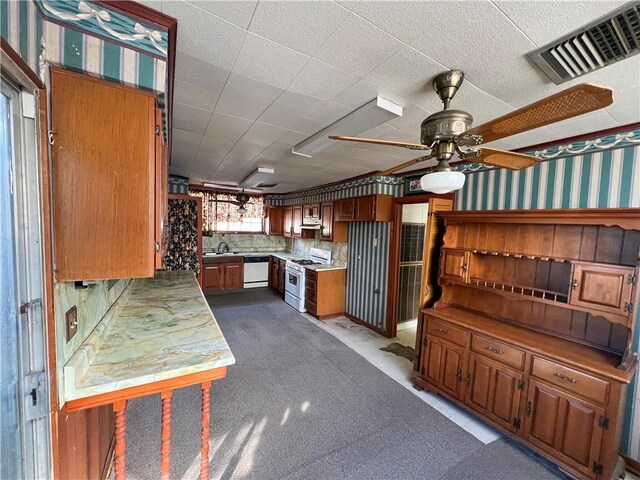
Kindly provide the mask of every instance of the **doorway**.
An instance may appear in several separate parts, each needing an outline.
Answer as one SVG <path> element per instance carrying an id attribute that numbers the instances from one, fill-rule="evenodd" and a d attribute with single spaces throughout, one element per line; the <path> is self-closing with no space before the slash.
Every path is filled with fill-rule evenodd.
<path id="1" fill-rule="evenodd" d="M 43 249 L 42 245 L 37 106 L 36 97 L 4 69 L 15 67 L 3 54 L 0 101 L 0 266 L 0 367 L 0 452 L 2 459 L 0 466 L 0 478 L 49 478 L 51 461 L 49 407 L 49 380 L 46 370 L 47 349 L 43 309 Z"/>
<path id="2" fill-rule="evenodd" d="M 398 278 L 397 315 L 397 343 L 413 348 L 416 342 L 416 334 L 418 318 L 421 305 L 421 287 L 423 272 L 423 265 L 425 250 L 425 241 L 428 213 L 428 202 L 423 203 L 407 204 L 402 205 Z"/>

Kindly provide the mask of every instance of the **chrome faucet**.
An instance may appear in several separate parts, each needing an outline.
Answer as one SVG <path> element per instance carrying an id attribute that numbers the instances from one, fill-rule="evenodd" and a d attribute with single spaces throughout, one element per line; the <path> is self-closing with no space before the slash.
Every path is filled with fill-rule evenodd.
<path id="1" fill-rule="evenodd" d="M 221 254 L 222 253 L 227 253 L 229 250 L 229 246 L 226 242 L 222 241 L 218 244 L 217 249 L 217 253 Z"/>

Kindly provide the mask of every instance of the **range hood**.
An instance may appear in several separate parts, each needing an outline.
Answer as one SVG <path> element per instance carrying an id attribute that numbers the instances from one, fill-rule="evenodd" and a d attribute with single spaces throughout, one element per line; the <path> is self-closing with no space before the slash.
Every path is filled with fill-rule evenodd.
<path id="1" fill-rule="evenodd" d="M 301 230 L 302 229 L 313 230 L 320 230 L 321 228 L 321 224 L 317 223 L 319 224 L 304 224 L 300 225 Z"/>

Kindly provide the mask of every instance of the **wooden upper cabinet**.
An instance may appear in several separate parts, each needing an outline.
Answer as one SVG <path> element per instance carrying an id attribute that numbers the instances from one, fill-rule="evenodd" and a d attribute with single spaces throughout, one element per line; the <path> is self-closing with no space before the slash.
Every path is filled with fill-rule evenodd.
<path id="1" fill-rule="evenodd" d="M 301 227 L 303 218 L 303 210 L 302 206 L 298 205 L 292 207 L 292 237 L 297 238 L 301 237 L 302 231 Z"/>
<path id="2" fill-rule="evenodd" d="M 350 221 L 354 220 L 355 204 L 355 198 L 349 198 L 345 199 L 335 200 L 335 217 L 337 221 Z"/>
<path id="3" fill-rule="evenodd" d="M 392 197 L 389 195 L 371 195 L 367 196 L 337 200 L 335 203 L 336 213 L 335 215 L 336 221 L 391 221 L 392 217 Z"/>
<path id="4" fill-rule="evenodd" d="M 284 235 L 284 209 L 281 207 L 268 207 L 267 212 L 267 216 L 265 220 L 265 233 L 269 235 Z"/>
<path id="5" fill-rule="evenodd" d="M 168 150 L 163 133 L 162 112 L 158 107 L 156 110 L 156 141 L 155 145 L 156 167 L 156 172 L 155 176 L 156 184 L 156 208 L 155 206 L 156 218 L 155 222 L 156 228 L 156 243 L 155 247 L 156 251 L 155 268 L 158 270 L 163 269 L 164 257 L 168 250 L 168 235 L 169 231 L 168 224 Z"/>
<path id="6" fill-rule="evenodd" d="M 283 208 L 283 235 L 286 237 L 292 237 L 293 219 L 293 211 L 291 206 Z"/>
<path id="7" fill-rule="evenodd" d="M 584 264 L 575 263 L 573 269 L 573 278 L 571 286 L 570 304 L 602 311 L 624 315 L 628 315 L 632 309 L 630 306 L 632 289 L 634 281 L 634 268 L 630 267 Z"/>
<path id="8" fill-rule="evenodd" d="M 156 99 L 152 94 L 59 69 L 51 69 L 51 128 L 54 132 L 55 143 L 52 147 L 53 234 L 55 275 L 57 281 L 153 277 L 155 272 L 157 235 L 156 222 L 159 207 L 155 201 L 163 188 L 156 183 L 156 170 L 163 167 L 156 162 Z"/>
<path id="9" fill-rule="evenodd" d="M 347 224 L 342 222 L 337 222 L 334 217 L 334 203 L 330 202 L 321 204 L 321 221 L 320 240 L 329 241 L 339 243 L 347 243 L 348 229 Z"/>
<path id="10" fill-rule="evenodd" d="M 469 279 L 469 269 L 470 253 L 466 251 L 451 249 L 443 249 L 441 257 L 441 278 L 444 279 L 468 283 Z"/>
<path id="11" fill-rule="evenodd" d="M 531 379 L 527 398 L 525 427 L 524 432 L 525 438 L 535 446 L 549 452 L 587 477 L 595 478 L 594 465 L 599 463 L 600 450 L 602 439 L 603 429 L 598 425 L 605 413 L 604 409 L 590 403 L 567 394 L 561 390 Z"/>
<path id="12" fill-rule="evenodd" d="M 320 204 L 309 204 L 303 206 L 303 223 L 308 224 L 319 223 L 321 216 L 321 209 Z"/>

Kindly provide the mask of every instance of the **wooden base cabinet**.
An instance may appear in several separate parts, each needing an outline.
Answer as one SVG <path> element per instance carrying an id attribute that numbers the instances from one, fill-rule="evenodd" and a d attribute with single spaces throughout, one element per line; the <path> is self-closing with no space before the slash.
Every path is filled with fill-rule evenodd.
<path id="1" fill-rule="evenodd" d="M 306 269 L 305 278 L 305 307 L 309 313 L 317 318 L 328 318 L 344 314 L 346 294 L 346 269 L 326 270 L 319 270 L 317 271 Z"/>
<path id="2" fill-rule="evenodd" d="M 202 287 L 204 291 L 208 291 L 243 288 L 243 270 L 244 266 L 242 257 L 212 257 L 204 259 L 203 279 L 203 283 Z"/>
<path id="3" fill-rule="evenodd" d="M 588 347 L 564 340 L 554 339 L 545 334 L 510 325 L 454 307 L 423 311 L 426 327 L 423 342 L 425 346 L 419 377 L 413 378 L 416 388 L 434 391 L 478 414 L 495 426 L 557 463 L 570 474 L 579 478 L 613 478 L 616 467 L 626 387 L 632 375 L 616 368 L 615 357 L 599 353 Z"/>

